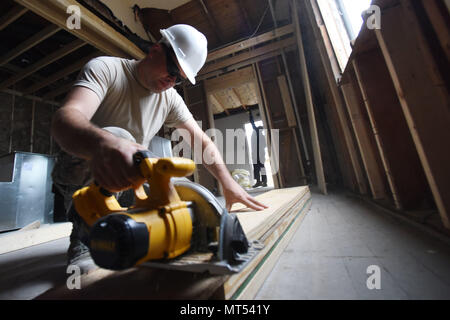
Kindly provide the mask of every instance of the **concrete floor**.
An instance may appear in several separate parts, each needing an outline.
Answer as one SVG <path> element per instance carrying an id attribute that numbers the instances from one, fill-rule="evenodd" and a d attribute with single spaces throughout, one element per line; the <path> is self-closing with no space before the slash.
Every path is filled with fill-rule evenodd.
<path id="1" fill-rule="evenodd" d="M 333 194 L 326 196 L 314 193 L 312 209 L 305 218 L 272 272 L 258 293 L 255 299 L 443 299 L 450 299 L 450 246 L 422 231 L 391 217 L 384 212 L 358 199 L 339 194 Z M 0 255 L 0 299 L 31 299 L 53 287 L 64 284 L 67 278 L 65 260 L 65 253 L 69 244 L 68 237 L 59 240 L 6 254 Z M 366 283 L 368 277 L 367 268 L 372 265 L 380 266 L 380 290 L 368 290 Z"/>
<path id="2" fill-rule="evenodd" d="M 385 212 L 356 198 L 334 194 L 327 196 L 314 193 L 311 210 L 305 218 L 275 267 L 257 294 L 256 299 L 298 299 L 302 300 L 315 299 L 396 299 L 450 299 L 450 247 L 448 243 L 437 238 L 400 220 L 393 218 Z M 373 271 L 367 274 L 367 268 L 373 265 L 378 266 L 380 270 L 380 289 L 368 290 L 367 281 Z"/>

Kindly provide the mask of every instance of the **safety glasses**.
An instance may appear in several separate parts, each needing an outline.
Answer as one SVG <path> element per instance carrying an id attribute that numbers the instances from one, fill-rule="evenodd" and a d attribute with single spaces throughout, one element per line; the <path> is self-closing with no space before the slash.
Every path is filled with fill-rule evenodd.
<path id="1" fill-rule="evenodd" d="M 184 79 L 181 75 L 181 73 L 174 59 L 171 54 L 171 52 L 175 55 L 172 50 L 167 45 L 163 44 L 164 51 L 166 56 L 166 66 L 168 74 L 172 77 L 176 77 L 175 81 L 176 85 L 181 84 Z"/>

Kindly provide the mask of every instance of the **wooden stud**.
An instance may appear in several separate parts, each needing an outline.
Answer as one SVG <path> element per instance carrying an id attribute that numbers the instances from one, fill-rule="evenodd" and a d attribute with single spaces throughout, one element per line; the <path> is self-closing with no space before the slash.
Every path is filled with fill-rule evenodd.
<path id="1" fill-rule="evenodd" d="M 305 4 L 309 18 L 311 23 L 315 38 L 319 51 L 322 63 L 324 67 L 329 86 L 337 115 L 338 115 L 339 124 L 343 133 L 345 146 L 351 161 L 351 166 L 355 176 L 359 193 L 363 194 L 367 194 L 367 187 L 359 160 L 349 127 L 341 95 L 337 86 L 335 73 L 332 67 L 334 60 L 328 55 L 325 43 L 329 41 L 327 35 L 318 33 L 323 29 L 317 23 L 313 9 L 315 1 L 307 1 Z"/>
<path id="2" fill-rule="evenodd" d="M 382 12 L 383 28 L 375 32 L 396 90 L 397 94 L 429 184 L 444 225 L 450 229 L 450 178 L 450 149 L 447 144 L 450 139 L 450 119 L 449 96 L 434 64 L 429 47 L 427 45 L 409 2 L 402 1 L 402 7 L 394 7 Z"/>
<path id="3" fill-rule="evenodd" d="M 314 159 L 316 178 L 319 189 L 323 194 L 327 194 L 327 190 L 325 176 L 323 166 L 322 154 L 321 154 L 319 137 L 318 133 L 311 87 L 306 60 L 301 31 L 296 0 L 292 0 L 293 19 L 295 27 L 295 32 L 300 60 L 300 72 L 302 76 L 303 89 L 305 94 L 307 111 L 310 130 L 312 148 L 313 148 Z"/>
<path id="4" fill-rule="evenodd" d="M 370 129 L 370 123 L 365 115 L 365 107 L 363 98 L 361 95 L 359 87 L 356 83 L 356 79 L 353 79 L 354 75 L 352 74 L 352 78 L 347 84 L 342 84 L 341 87 L 346 104 L 348 113 L 350 117 L 352 125 L 359 148 L 373 198 L 377 200 L 386 198 L 387 194 L 386 193 L 384 177 L 377 159 L 379 158 L 372 131 Z M 346 70 L 346 73 L 350 73 L 351 70 Z"/>
<path id="5" fill-rule="evenodd" d="M 391 79 L 381 52 L 377 50 L 360 55 L 352 62 L 361 90 L 369 117 L 393 196 L 395 204 L 398 209 L 415 209 L 420 205 L 426 192 L 427 186 L 423 171 L 403 114 Z"/>

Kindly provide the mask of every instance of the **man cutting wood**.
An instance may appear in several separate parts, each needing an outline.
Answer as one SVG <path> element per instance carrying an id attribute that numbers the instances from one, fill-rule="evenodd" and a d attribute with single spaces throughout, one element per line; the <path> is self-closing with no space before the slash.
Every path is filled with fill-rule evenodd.
<path id="1" fill-rule="evenodd" d="M 216 161 L 203 161 L 204 165 L 221 184 L 228 211 L 234 203 L 239 202 L 255 210 L 262 210 L 267 207 L 246 193 L 232 178 L 222 160 L 219 151 L 211 140 L 200 128 L 180 96 L 173 87 L 178 82 L 187 79 L 195 85 L 195 77 L 206 61 L 207 53 L 207 41 L 204 35 L 189 25 L 175 25 L 169 28 L 161 30 L 162 40 L 151 47 L 146 57 L 140 61 L 109 57 L 101 57 L 91 60 L 82 70 L 63 106 L 55 113 L 52 123 L 52 135 L 66 153 L 59 157 L 52 175 L 57 189 L 68 199 L 76 189 L 94 179 L 103 187 L 112 192 L 117 192 L 138 186 L 144 182 L 133 162 L 133 155 L 140 150 L 146 150 L 150 141 L 163 125 L 187 130 L 190 134 L 190 143 L 192 150 L 194 141 L 201 141 L 203 159 L 207 156 Z M 88 249 L 78 240 L 76 223 L 74 223 L 68 255 L 69 263 L 82 265 L 89 256 Z"/>

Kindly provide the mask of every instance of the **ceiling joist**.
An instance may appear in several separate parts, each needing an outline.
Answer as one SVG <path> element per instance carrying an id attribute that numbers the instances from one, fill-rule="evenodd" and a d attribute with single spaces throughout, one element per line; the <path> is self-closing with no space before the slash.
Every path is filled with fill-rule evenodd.
<path id="1" fill-rule="evenodd" d="M 0 31 L 4 29 L 9 25 L 18 19 L 25 14 L 28 10 L 28 9 L 18 5 L 14 7 L 8 12 L 3 16 L 0 19 Z"/>
<path id="2" fill-rule="evenodd" d="M 53 74 L 51 77 L 47 78 L 43 81 L 39 82 L 25 90 L 24 93 L 27 94 L 33 93 L 71 74 L 81 69 L 88 62 L 92 59 L 101 55 L 100 51 L 89 55 L 85 57 L 76 63 L 69 66 Z"/>
<path id="3" fill-rule="evenodd" d="M 49 55 L 48 56 L 25 69 L 20 73 L 15 75 L 0 83 L 0 90 L 7 88 L 41 69 L 50 64 L 58 60 L 76 50 L 87 44 L 82 40 L 78 39 Z"/>
<path id="4" fill-rule="evenodd" d="M 9 62 L 15 58 L 46 39 L 62 29 L 54 25 L 50 25 L 42 30 L 19 45 L 9 52 L 0 57 L 0 66 L 5 64 Z"/>
<path id="5" fill-rule="evenodd" d="M 145 53 L 129 40 L 75 0 L 47 0 L 43 1 L 29 0 L 15 0 L 16 2 L 58 26 L 63 28 L 77 37 L 90 44 L 106 54 L 121 57 L 140 59 L 145 58 Z M 67 21 L 70 16 L 67 11 L 68 6 L 76 6 L 80 8 L 80 20 L 81 28 L 68 29 Z"/>

